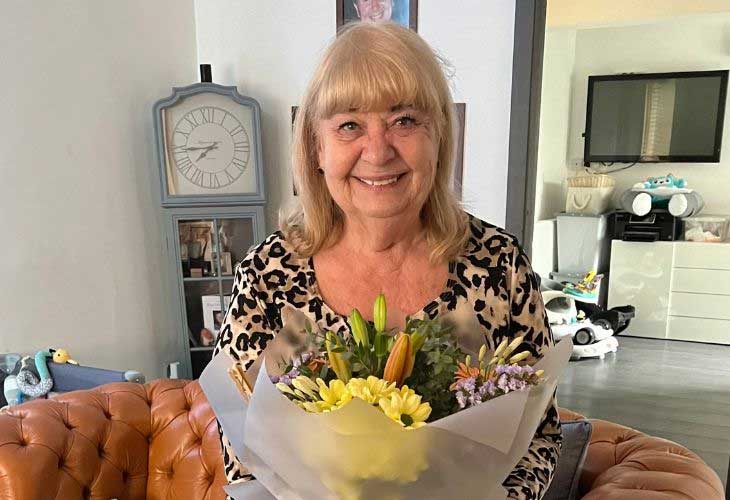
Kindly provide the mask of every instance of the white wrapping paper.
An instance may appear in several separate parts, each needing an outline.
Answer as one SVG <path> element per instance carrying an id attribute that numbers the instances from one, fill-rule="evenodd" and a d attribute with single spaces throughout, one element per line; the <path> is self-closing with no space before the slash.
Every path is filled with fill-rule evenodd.
<path id="1" fill-rule="evenodd" d="M 544 353 L 534 368 L 546 370 L 542 384 L 527 391 L 513 392 L 433 422 L 419 429 L 408 430 L 391 421 L 378 409 L 356 398 L 338 411 L 320 414 L 307 413 L 283 396 L 269 379 L 265 361 L 260 366 L 253 396 L 247 404 L 226 372 L 233 362 L 229 356 L 221 353 L 213 359 L 200 378 L 201 385 L 238 458 L 258 480 L 230 485 L 225 490 L 236 500 L 280 499 L 285 500 L 358 499 L 503 499 L 507 495 L 501 484 L 527 450 L 556 387 L 559 376 L 570 358 L 573 343 L 567 338 Z"/>

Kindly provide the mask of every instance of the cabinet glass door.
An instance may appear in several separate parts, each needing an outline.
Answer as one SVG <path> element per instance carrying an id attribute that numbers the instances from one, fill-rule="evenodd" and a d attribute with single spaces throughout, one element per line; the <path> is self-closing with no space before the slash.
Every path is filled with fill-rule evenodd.
<path id="1" fill-rule="evenodd" d="M 254 220 L 249 216 L 226 215 L 222 216 L 201 218 L 182 218 L 177 221 L 177 226 L 179 265 L 179 274 L 182 278 L 184 296 L 186 337 L 188 341 L 193 379 L 198 377 L 211 358 L 218 334 L 231 297 L 235 267 L 245 256 L 258 239 L 254 229 Z"/>

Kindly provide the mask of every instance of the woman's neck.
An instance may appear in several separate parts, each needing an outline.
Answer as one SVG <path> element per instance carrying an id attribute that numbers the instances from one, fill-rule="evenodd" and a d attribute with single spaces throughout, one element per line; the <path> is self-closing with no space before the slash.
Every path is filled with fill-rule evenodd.
<path id="1" fill-rule="evenodd" d="M 409 253 L 422 246 L 425 240 L 422 223 L 419 216 L 416 214 L 408 217 L 388 218 L 370 218 L 366 219 L 354 218 L 346 218 L 342 238 L 339 244 L 349 252 L 368 261 L 374 259 L 380 260 L 385 268 L 398 268 Z"/>

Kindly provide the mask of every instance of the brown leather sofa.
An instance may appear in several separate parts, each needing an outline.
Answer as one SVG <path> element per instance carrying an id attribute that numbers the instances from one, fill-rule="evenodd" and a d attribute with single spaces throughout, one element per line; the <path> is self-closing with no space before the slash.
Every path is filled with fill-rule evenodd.
<path id="1" fill-rule="evenodd" d="M 68 393 L 51 400 L 32 401 L 0 413 L 0 499 L 44 500 L 59 499 L 223 499 L 225 479 L 215 418 L 198 383 L 175 380 L 159 380 L 147 384 L 115 383 L 90 390 Z M 581 479 L 581 489 L 587 500 L 682 499 L 714 500 L 723 498 L 722 485 L 717 475 L 695 454 L 672 442 L 648 436 L 609 422 L 592 419 L 593 433 Z M 560 416 L 565 420 L 583 418 L 577 414 L 563 410 Z"/>

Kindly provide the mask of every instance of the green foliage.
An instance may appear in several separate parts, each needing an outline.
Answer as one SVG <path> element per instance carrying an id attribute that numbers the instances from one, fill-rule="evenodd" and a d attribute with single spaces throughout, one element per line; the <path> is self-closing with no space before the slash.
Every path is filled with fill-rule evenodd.
<path id="1" fill-rule="evenodd" d="M 458 360 L 464 360 L 464 354 L 458 347 L 449 327 L 444 327 L 436 320 L 423 320 L 409 319 L 406 328 L 406 332 L 411 333 L 417 332 L 425 337 L 423 345 L 416 355 L 413 373 L 404 383 L 421 395 L 423 399 L 431 404 L 432 412 L 429 421 L 434 421 L 454 413 L 459 408 L 454 393 L 447 388 L 454 382 L 454 374 L 458 367 Z"/>

